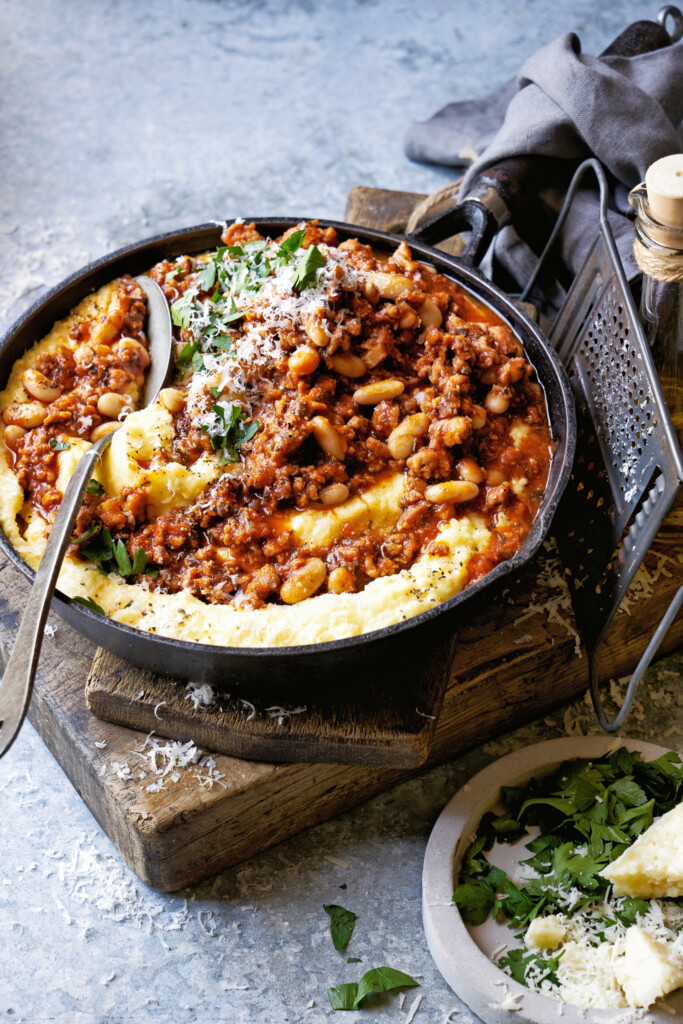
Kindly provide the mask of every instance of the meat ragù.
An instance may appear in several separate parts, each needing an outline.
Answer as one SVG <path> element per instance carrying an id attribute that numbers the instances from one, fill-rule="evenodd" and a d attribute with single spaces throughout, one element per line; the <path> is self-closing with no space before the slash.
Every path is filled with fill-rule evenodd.
<path id="1" fill-rule="evenodd" d="M 77 456 L 106 431 L 116 432 L 82 503 L 59 588 L 114 618 L 163 635 L 233 646 L 283 646 L 355 635 L 406 618 L 448 598 L 518 551 L 543 499 L 553 449 L 543 392 L 519 340 L 506 322 L 458 284 L 414 259 L 406 242 L 387 255 L 310 221 L 274 240 L 262 238 L 253 226 L 237 222 L 226 228 L 217 251 L 162 261 L 149 271 L 169 300 L 175 333 L 176 379 L 149 409 L 137 409 L 149 357 L 145 333 L 145 295 L 133 279 L 124 276 L 88 298 L 16 363 L 1 401 L 2 437 L 0 521 L 13 546 L 35 566 Z"/>

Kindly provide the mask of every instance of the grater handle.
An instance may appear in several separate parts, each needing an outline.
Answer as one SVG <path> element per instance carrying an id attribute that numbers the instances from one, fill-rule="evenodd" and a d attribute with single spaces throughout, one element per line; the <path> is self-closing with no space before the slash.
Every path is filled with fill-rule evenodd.
<path id="1" fill-rule="evenodd" d="M 683 606 L 683 585 L 675 595 L 630 679 L 623 704 L 616 718 L 610 722 L 606 714 L 599 694 L 597 656 L 597 649 L 587 649 L 590 678 L 590 691 L 595 711 L 600 725 L 608 733 L 616 732 L 628 716 L 642 678 L 677 616 Z"/>

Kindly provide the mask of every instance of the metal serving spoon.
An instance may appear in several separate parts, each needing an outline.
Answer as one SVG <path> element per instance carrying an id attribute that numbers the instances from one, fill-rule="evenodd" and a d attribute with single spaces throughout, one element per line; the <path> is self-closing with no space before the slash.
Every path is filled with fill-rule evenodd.
<path id="1" fill-rule="evenodd" d="M 43 639 L 44 627 L 64 555 L 69 543 L 84 493 L 97 461 L 110 443 L 113 435 L 112 431 L 92 445 L 80 459 L 70 479 L 51 529 L 32 587 L 12 652 L 0 684 L 0 758 L 5 754 L 18 734 L 28 709 Z M 148 334 L 150 365 L 143 391 L 142 407 L 150 405 L 169 378 L 172 362 L 172 330 L 168 304 L 161 288 L 150 278 L 141 276 L 135 279 L 146 294 L 148 302 Z"/>

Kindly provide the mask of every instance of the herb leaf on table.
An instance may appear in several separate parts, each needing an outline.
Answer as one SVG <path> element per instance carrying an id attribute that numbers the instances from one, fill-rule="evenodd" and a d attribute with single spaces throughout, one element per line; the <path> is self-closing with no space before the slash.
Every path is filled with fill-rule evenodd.
<path id="1" fill-rule="evenodd" d="M 399 988 L 412 987 L 419 987 L 419 983 L 409 975 L 394 968 L 384 966 L 369 970 L 363 975 L 358 983 L 345 983 L 328 989 L 328 995 L 332 1010 L 355 1010 L 361 1008 L 361 1004 L 369 995 L 392 991 Z"/>
<path id="2" fill-rule="evenodd" d="M 323 908 L 330 918 L 330 931 L 332 940 L 335 950 L 342 950 L 348 943 L 354 930 L 356 915 L 352 912 L 338 905 L 324 905 Z"/>
<path id="3" fill-rule="evenodd" d="M 352 1010 L 356 1009 L 355 1002 L 359 985 L 355 983 L 345 983 L 328 989 L 328 996 L 332 1010 Z"/>

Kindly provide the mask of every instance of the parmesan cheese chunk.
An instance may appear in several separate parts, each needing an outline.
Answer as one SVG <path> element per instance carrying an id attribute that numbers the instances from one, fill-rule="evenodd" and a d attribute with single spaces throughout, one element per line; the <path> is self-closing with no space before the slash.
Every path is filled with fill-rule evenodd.
<path id="1" fill-rule="evenodd" d="M 556 915 L 549 915 L 545 917 L 537 917 L 530 924 L 524 938 L 525 943 L 528 948 L 534 948 L 542 950 L 555 948 L 563 942 L 566 936 L 566 929 L 564 925 Z"/>
<path id="2" fill-rule="evenodd" d="M 618 960 L 615 966 L 615 973 L 618 981 L 624 991 L 629 1005 L 636 1007 L 648 1007 L 657 999 L 668 994 L 683 985 L 683 959 L 677 956 L 663 943 L 653 938 L 639 926 L 635 925 L 627 930 L 624 947 L 624 956 Z"/>
<path id="3" fill-rule="evenodd" d="M 683 802 L 652 824 L 623 854 L 601 871 L 600 875 L 613 883 L 615 895 L 624 895 L 644 899 L 662 897 L 674 898 L 683 896 Z"/>

